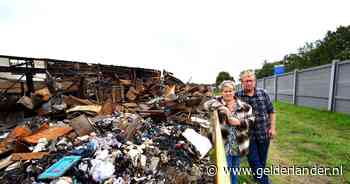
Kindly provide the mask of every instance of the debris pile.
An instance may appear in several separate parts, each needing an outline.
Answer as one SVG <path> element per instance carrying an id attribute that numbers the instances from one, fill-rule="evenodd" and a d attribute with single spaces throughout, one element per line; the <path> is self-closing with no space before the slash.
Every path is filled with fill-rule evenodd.
<path id="1" fill-rule="evenodd" d="M 203 110 L 202 104 L 212 95 L 209 87 L 197 85 L 186 85 L 165 71 L 164 77 L 129 80 L 110 80 L 104 79 L 102 73 L 98 74 L 94 81 L 84 77 L 84 89 L 77 89 L 68 88 L 58 79 L 49 75 L 44 86 L 27 96 L 23 96 L 16 101 L 16 105 L 23 116 L 21 121 L 13 120 L 2 124 L 0 135 L 0 182 L 4 184 L 9 183 L 47 183 L 58 184 L 81 183 L 105 183 L 116 184 L 139 183 L 213 183 L 214 178 L 206 174 L 206 167 L 214 162 L 210 157 L 211 142 L 207 137 L 210 126 L 207 112 Z"/>

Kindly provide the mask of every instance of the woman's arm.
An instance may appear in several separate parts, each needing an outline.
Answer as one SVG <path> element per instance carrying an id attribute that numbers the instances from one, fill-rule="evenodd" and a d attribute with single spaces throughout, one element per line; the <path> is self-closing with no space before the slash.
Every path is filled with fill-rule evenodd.
<path id="1" fill-rule="evenodd" d="M 241 123 L 240 120 L 236 117 L 233 116 L 231 112 L 229 112 L 229 110 L 226 112 L 227 116 L 227 124 L 234 126 L 238 126 L 242 124 Z"/>
<path id="2" fill-rule="evenodd" d="M 217 110 L 221 113 L 225 114 L 227 117 L 227 124 L 234 126 L 239 126 L 241 123 L 239 119 L 233 116 L 229 109 L 217 100 L 215 99 L 211 99 L 204 103 L 204 108 L 207 110 Z"/>

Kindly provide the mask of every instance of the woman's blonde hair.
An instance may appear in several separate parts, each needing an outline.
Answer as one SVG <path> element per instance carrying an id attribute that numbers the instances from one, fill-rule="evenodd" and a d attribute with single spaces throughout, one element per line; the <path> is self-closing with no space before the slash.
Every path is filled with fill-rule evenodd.
<path id="1" fill-rule="evenodd" d="M 224 80 L 219 86 L 219 90 L 222 91 L 224 91 L 222 90 L 226 87 L 233 88 L 231 89 L 236 90 L 236 86 L 234 82 L 231 80 Z"/>

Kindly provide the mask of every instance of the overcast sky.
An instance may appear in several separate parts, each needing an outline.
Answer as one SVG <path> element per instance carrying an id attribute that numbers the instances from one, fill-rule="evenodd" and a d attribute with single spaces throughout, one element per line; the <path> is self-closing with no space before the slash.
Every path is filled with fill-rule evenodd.
<path id="1" fill-rule="evenodd" d="M 213 83 L 219 71 L 226 71 L 236 77 L 242 69 L 255 69 L 261 67 L 264 60 L 273 61 L 282 59 L 284 55 L 295 52 L 306 42 L 311 42 L 323 38 L 328 30 L 334 31 L 339 25 L 350 25 L 350 1 L 330 0 L 326 1 L 306 0 L 254 0 L 234 1 L 178 0 L 174 1 L 160 0 L 136 0 L 112 1 L 66 0 L 0 0 L 0 55 L 8 55 L 52 58 L 94 63 L 98 63 L 169 70 L 186 83 L 192 77 L 192 82 L 207 83 Z"/>

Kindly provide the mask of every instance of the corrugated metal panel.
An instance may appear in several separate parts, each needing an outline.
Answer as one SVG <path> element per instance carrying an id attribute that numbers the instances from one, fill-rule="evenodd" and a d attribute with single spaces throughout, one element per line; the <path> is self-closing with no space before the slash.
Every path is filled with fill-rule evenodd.
<path id="1" fill-rule="evenodd" d="M 0 72 L 0 77 L 10 79 L 15 80 L 19 79 L 22 75 L 16 75 L 9 72 Z M 9 63 L 10 59 L 4 57 L 0 57 L 0 66 L 10 66 Z M 33 80 L 36 81 L 44 81 L 44 80 L 46 77 L 46 75 L 44 74 L 36 74 L 33 76 Z M 43 61 L 35 60 L 34 63 L 35 67 L 38 68 L 45 68 L 45 62 Z M 18 60 L 10 60 L 14 63 L 12 64 L 18 64 L 21 62 L 26 62 L 21 60 L 19 62 L 15 62 Z M 22 79 L 22 81 L 25 81 L 26 79 L 25 75 Z M 26 67 L 24 66 L 19 66 L 22 67 Z"/>
<path id="2" fill-rule="evenodd" d="M 0 66 L 9 66 L 9 59 L 7 58 L 0 57 Z"/>
<path id="3" fill-rule="evenodd" d="M 7 58 L 0 57 L 0 66 L 7 66 L 5 67 L 9 66 L 9 59 Z M 0 77 L 4 78 L 11 79 L 11 73 L 9 72 L 0 72 Z"/>

